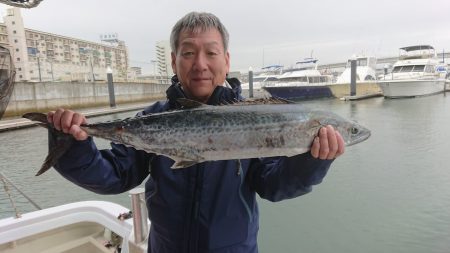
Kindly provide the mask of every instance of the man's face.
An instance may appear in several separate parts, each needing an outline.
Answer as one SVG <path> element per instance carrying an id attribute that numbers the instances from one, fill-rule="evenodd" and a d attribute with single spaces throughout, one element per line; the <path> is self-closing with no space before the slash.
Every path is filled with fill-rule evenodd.
<path id="1" fill-rule="evenodd" d="M 180 34 L 177 52 L 172 52 L 172 67 L 174 72 L 177 76 L 187 96 L 201 102 L 207 102 L 215 87 L 224 83 L 227 74 L 229 70 L 229 53 L 224 51 L 224 47 L 221 35 L 217 29 L 211 29 L 206 31 L 193 32 L 183 31 Z"/>

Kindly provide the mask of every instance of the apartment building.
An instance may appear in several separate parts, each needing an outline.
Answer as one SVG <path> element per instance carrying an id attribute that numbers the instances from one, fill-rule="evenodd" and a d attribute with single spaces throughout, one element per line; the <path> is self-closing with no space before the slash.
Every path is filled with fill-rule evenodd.
<path id="1" fill-rule="evenodd" d="M 102 80 L 106 80 L 106 69 L 109 65 L 113 71 L 114 78 L 120 80 L 126 80 L 129 67 L 128 52 L 124 42 L 119 40 L 118 43 L 108 45 L 50 33 L 31 29 L 25 28 L 19 8 L 12 8 L 7 10 L 7 14 L 3 19 L 4 23 L 0 23 L 0 45 L 10 49 L 16 69 L 16 81 L 29 81 L 33 82 L 58 81 L 81 81 Z"/>
<path id="2" fill-rule="evenodd" d="M 170 42 L 168 41 L 157 41 L 156 44 L 156 53 L 157 75 L 160 75 L 158 76 L 169 78 L 173 76 L 173 71 L 171 65 L 171 53 Z"/>

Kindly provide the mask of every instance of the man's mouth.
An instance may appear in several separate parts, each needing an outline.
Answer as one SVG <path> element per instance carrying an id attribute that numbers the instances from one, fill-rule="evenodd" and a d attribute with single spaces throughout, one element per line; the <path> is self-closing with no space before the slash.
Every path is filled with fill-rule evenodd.
<path id="1" fill-rule="evenodd" d="M 204 81 L 208 81 L 212 79 L 209 78 L 192 78 L 192 80 L 197 82 Z"/>

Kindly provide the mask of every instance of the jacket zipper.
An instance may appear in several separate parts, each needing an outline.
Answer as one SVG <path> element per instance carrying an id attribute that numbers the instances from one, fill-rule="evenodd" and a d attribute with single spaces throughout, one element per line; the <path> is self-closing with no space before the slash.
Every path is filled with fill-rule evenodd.
<path id="1" fill-rule="evenodd" d="M 204 168 L 204 164 L 199 164 L 196 169 L 194 183 L 194 189 L 193 200 L 191 208 L 191 220 L 189 230 L 189 243 L 188 241 L 189 248 L 189 252 L 194 253 L 198 253 L 198 218 L 199 214 L 200 196 L 200 188 L 201 188 L 203 172 Z"/>

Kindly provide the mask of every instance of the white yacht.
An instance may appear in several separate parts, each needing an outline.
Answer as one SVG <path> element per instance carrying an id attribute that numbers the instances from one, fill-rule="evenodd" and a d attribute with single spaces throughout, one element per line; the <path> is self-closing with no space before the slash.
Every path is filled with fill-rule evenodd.
<path id="1" fill-rule="evenodd" d="M 270 66 L 263 67 L 260 72 L 253 76 L 253 88 L 254 90 L 258 90 L 260 89 L 267 84 L 269 84 L 278 81 L 277 77 L 281 74 L 283 67 L 282 65 L 268 65 Z M 249 88 L 249 83 L 247 82 L 241 84 L 241 88 L 244 90 L 248 90 Z"/>
<path id="2" fill-rule="evenodd" d="M 294 68 L 287 70 L 278 77 L 278 82 L 268 83 L 263 86 L 263 89 L 270 93 L 273 97 L 277 97 L 289 99 L 305 99 L 325 97 L 333 97 L 331 90 L 326 85 L 332 82 L 332 75 L 323 75 L 317 68 L 317 59 L 313 58 L 306 58 L 302 61 L 297 62 Z"/>
<path id="3" fill-rule="evenodd" d="M 440 62 L 433 47 L 429 45 L 419 45 L 400 48 L 400 54 L 399 59 L 393 66 L 392 72 L 383 76 L 378 80 L 378 84 L 382 91 L 384 96 L 390 98 L 413 97 L 435 94 L 444 92 L 446 71 Z"/>
<path id="4" fill-rule="evenodd" d="M 359 55 L 352 58 L 348 60 L 346 67 L 344 71 L 337 79 L 336 83 L 351 83 L 351 61 L 356 59 L 356 81 L 376 81 L 376 67 L 377 61 L 376 57 Z"/>

